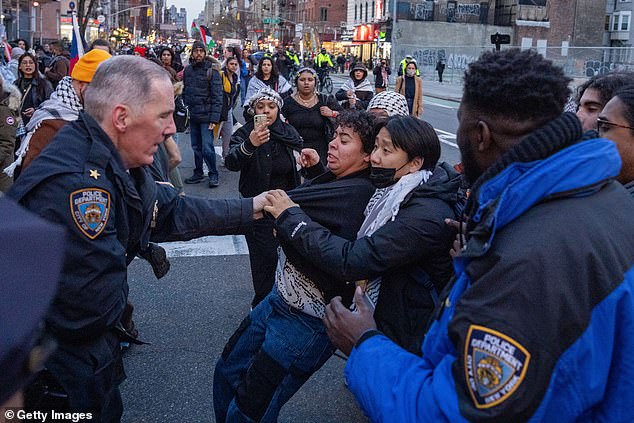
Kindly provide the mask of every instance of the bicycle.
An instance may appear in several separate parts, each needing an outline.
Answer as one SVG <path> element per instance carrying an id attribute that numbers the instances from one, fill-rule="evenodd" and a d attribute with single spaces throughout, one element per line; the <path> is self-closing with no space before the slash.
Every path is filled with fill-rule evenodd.
<path id="1" fill-rule="evenodd" d="M 296 78 L 298 73 L 299 67 L 295 65 L 294 66 L 293 65 L 289 74 L 288 80 L 290 84 L 294 87 L 296 86 Z"/>
<path id="2" fill-rule="evenodd" d="M 322 93 L 332 94 L 333 88 L 333 83 L 332 79 L 329 75 L 329 70 L 324 70 L 321 76 L 319 83 L 319 91 Z"/>

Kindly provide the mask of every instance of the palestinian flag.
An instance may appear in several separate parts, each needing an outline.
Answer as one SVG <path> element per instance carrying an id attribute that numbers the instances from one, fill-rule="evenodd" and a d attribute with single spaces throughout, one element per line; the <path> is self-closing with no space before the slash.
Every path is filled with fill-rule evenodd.
<path id="1" fill-rule="evenodd" d="M 200 29 L 201 37 L 203 42 L 207 47 L 208 50 L 214 48 L 216 44 L 210 35 L 211 33 L 207 27 L 203 25 L 200 25 Z"/>

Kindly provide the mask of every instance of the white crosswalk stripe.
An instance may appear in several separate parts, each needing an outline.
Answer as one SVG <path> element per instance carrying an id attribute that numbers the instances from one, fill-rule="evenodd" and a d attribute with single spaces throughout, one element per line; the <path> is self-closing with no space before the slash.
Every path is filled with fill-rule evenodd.
<path id="1" fill-rule="evenodd" d="M 243 255 L 248 254 L 248 248 L 244 236 L 232 235 L 234 236 L 212 236 L 195 239 L 184 242 L 174 242 L 162 243 L 161 246 L 166 250 L 168 257 L 196 257 L 213 256 L 236 255 Z"/>

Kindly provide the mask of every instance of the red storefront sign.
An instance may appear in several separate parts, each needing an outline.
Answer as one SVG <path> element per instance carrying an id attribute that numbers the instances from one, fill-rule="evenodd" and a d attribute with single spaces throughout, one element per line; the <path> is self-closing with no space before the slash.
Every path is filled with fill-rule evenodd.
<path id="1" fill-rule="evenodd" d="M 367 24 L 363 25 L 355 26 L 353 33 L 353 42 L 374 42 L 377 37 L 378 39 L 379 33 L 379 26 L 374 24 Z"/>

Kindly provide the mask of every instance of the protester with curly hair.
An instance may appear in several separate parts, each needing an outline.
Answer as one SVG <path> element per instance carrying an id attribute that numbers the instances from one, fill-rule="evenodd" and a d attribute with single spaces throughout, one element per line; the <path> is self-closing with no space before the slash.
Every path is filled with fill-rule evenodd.
<path id="1" fill-rule="evenodd" d="M 346 293 L 349 289 L 340 284 L 320 292 L 318 281 L 326 281 L 333 278 L 311 265 L 291 250 L 283 247 L 277 260 L 276 283 L 271 292 L 244 320 L 227 344 L 216 366 L 214 376 L 214 409 L 217 422 L 232 421 L 256 421 L 264 423 L 276 422 L 281 408 L 313 373 L 318 370 L 335 350 L 328 340 L 322 320 L 325 302 L 332 297 Z M 339 116 L 336 134 L 329 146 L 328 163 L 329 171 L 309 180 L 299 187 L 289 192 L 290 197 L 312 218 L 346 239 L 354 239 L 363 219 L 363 210 L 374 190 L 369 180 L 369 158 L 375 135 L 372 116 L 364 111 L 350 111 Z M 303 152 L 302 162 L 305 166 L 322 168 L 313 149 L 311 153 Z"/>

